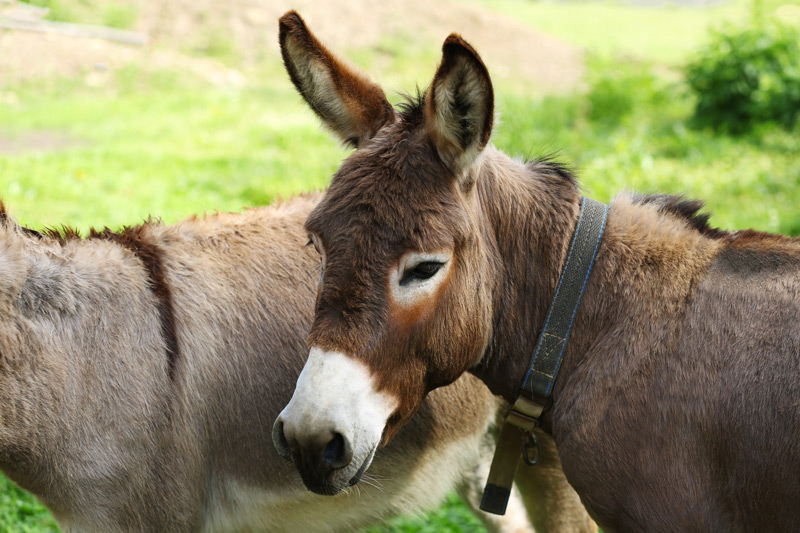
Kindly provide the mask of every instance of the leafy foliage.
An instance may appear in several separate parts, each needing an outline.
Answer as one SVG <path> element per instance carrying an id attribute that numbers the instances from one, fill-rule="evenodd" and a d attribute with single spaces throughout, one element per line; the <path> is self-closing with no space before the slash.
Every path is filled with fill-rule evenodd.
<path id="1" fill-rule="evenodd" d="M 534 103 L 523 97 L 503 95 L 498 105 L 502 120 L 493 137 L 495 144 L 508 153 L 528 158 L 552 154 L 575 168 L 584 192 L 600 201 L 609 201 L 622 190 L 678 194 L 705 200 L 714 225 L 729 229 L 750 228 L 793 235 L 800 234 L 800 220 L 795 201 L 800 193 L 800 136 L 775 126 L 763 125 L 757 133 L 735 136 L 715 134 L 712 130 L 687 128 L 694 107 L 687 86 L 679 80 L 670 81 L 639 62 L 630 63 L 594 61 L 588 74 L 589 86 L 583 95 L 549 96 Z M 602 104 L 608 109 L 596 109 Z"/>
<path id="2" fill-rule="evenodd" d="M 22 490 L 5 478 L 0 475 L 0 533 L 56 533 L 58 529 L 55 523 L 48 513 L 34 497 Z"/>
<path id="3" fill-rule="evenodd" d="M 790 129 L 800 114 L 800 29 L 776 21 L 743 28 L 730 26 L 722 31 L 715 32 L 711 41 L 686 68 L 687 81 L 697 97 L 694 119 L 698 125 L 737 134 L 752 130 L 758 123 L 773 122 Z"/>
<path id="4" fill-rule="evenodd" d="M 638 61 L 589 57 L 586 76 L 589 87 L 586 95 L 587 119 L 600 127 L 618 127 L 637 109 L 644 107 L 649 109 L 659 106 L 667 97 L 663 87 L 664 83 L 658 78 L 648 64 Z"/>

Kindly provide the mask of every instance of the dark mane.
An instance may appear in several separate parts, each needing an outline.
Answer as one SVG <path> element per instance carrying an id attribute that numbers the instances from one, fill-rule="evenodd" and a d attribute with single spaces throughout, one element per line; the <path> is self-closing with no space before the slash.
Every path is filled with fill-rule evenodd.
<path id="1" fill-rule="evenodd" d="M 415 93 L 401 93 L 402 101 L 395 106 L 400 116 L 400 119 L 411 128 L 420 126 L 424 121 L 425 95 L 427 91 L 423 91 L 417 85 Z M 527 161 L 527 164 L 532 170 L 558 176 L 577 187 L 578 181 L 573 168 L 567 164 L 557 160 L 557 154 L 552 153 L 537 157 L 532 160 Z"/>
<path id="2" fill-rule="evenodd" d="M 109 240 L 131 251 L 142 263 L 147 270 L 151 280 L 151 289 L 159 301 L 159 311 L 161 320 L 162 334 L 165 341 L 168 360 L 168 373 L 171 380 L 175 381 L 179 354 L 179 345 L 175 326 L 174 307 L 171 290 L 166 278 L 164 263 L 164 252 L 160 246 L 145 235 L 146 227 L 154 225 L 152 217 L 142 224 L 135 226 L 127 226 L 116 232 L 111 230 L 107 227 L 99 231 L 92 228 L 87 239 Z"/>
<path id="3" fill-rule="evenodd" d="M 632 198 L 634 203 L 642 205 L 655 205 L 660 212 L 667 213 L 687 221 L 689 225 L 702 234 L 712 238 L 722 238 L 730 234 L 729 233 L 716 227 L 711 227 L 708 223 L 711 214 L 706 212 L 701 214 L 700 210 L 705 206 L 703 200 L 689 200 L 682 196 L 678 195 L 656 194 L 650 195 L 634 195 Z"/>
<path id="4" fill-rule="evenodd" d="M 70 226 L 64 225 L 49 227 L 43 227 L 40 231 L 17 224 L 18 227 L 25 233 L 36 237 L 40 239 L 44 238 L 48 238 L 53 240 L 62 246 L 70 241 L 84 239 L 84 237 L 77 228 Z M 107 227 L 100 230 L 90 227 L 86 240 L 98 239 L 119 242 L 125 235 L 140 234 L 143 229 L 148 226 L 157 225 L 161 223 L 160 219 L 156 219 L 150 217 L 141 224 L 130 226 L 125 226 L 118 231 L 114 231 Z M 4 203 L 0 200 L 0 224 L 6 224 L 10 219 L 8 216 Z"/>
<path id="5" fill-rule="evenodd" d="M 550 153 L 526 162 L 527 166 L 532 170 L 538 172 L 543 172 L 548 174 L 555 175 L 568 182 L 578 188 L 578 182 L 573 168 L 567 164 L 556 160 L 557 154 Z"/>
<path id="6" fill-rule="evenodd" d="M 410 93 L 402 93 L 401 96 L 403 100 L 395 106 L 403 123 L 407 123 L 412 127 L 417 126 L 422 124 L 424 120 L 425 95 L 427 91 L 422 91 L 418 85 L 414 94 Z"/>
<path id="7" fill-rule="evenodd" d="M 40 232 L 36 232 L 43 236 L 48 237 L 56 241 L 63 246 L 67 242 L 73 240 L 80 240 L 82 237 L 80 233 L 76 228 L 64 225 L 61 225 L 60 228 L 56 227 L 46 227 Z M 34 229 L 29 231 L 35 231 Z"/>

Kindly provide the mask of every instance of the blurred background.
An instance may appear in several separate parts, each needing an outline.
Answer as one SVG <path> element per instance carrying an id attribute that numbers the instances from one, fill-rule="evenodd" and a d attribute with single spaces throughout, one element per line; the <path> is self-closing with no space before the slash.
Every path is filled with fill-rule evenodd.
<path id="1" fill-rule="evenodd" d="M 11 215 L 30 227 L 115 227 L 138 223 L 151 215 L 173 222 L 194 213 L 241 210 L 305 191 L 322 189 L 347 152 L 329 137 L 295 92 L 279 61 L 276 19 L 288 9 L 297 9 L 320 39 L 382 84 L 392 102 L 428 84 L 437 66 L 442 41 L 452 31 L 460 32 L 481 54 L 493 77 L 499 121 L 492 141 L 507 153 L 530 158 L 551 154 L 577 171 L 584 193 L 605 202 L 622 190 L 673 193 L 706 200 L 712 225 L 800 235 L 800 47 L 800 0 L 631 0 L 627 1 L 435 0 L 349 1 L 217 0 L 0 0 L 0 196 Z M 58 531 L 47 512 L 31 497 L 0 476 L 0 533 Z M 477 523 L 455 497 L 429 516 L 395 520 L 378 531 L 481 531 Z"/>

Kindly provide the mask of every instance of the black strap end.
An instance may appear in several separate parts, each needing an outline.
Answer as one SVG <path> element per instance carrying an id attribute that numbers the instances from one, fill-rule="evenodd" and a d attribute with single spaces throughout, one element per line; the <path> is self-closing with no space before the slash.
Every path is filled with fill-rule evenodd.
<path id="1" fill-rule="evenodd" d="M 480 509 L 486 512 L 498 515 L 504 515 L 505 513 L 510 496 L 510 489 L 487 483 L 484 492 L 482 500 L 480 504 Z"/>

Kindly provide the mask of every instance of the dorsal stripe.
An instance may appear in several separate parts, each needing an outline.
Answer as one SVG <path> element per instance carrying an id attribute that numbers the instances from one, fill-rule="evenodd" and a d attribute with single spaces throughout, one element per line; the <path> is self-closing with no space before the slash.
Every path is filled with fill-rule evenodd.
<path id="1" fill-rule="evenodd" d="M 150 278 L 150 287 L 157 299 L 160 318 L 162 335 L 165 341 L 168 364 L 168 373 L 171 381 L 175 381 L 179 354 L 179 346 L 177 336 L 172 295 L 165 276 L 163 262 L 164 252 L 158 245 L 145 237 L 143 230 L 146 226 L 125 227 L 121 232 L 114 232 L 107 228 L 100 231 L 92 229 L 89 238 L 98 238 L 112 241 L 129 250 L 140 259 L 147 270 Z"/>

